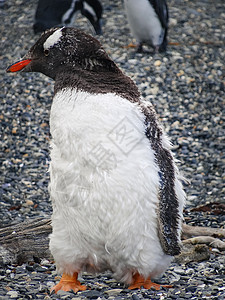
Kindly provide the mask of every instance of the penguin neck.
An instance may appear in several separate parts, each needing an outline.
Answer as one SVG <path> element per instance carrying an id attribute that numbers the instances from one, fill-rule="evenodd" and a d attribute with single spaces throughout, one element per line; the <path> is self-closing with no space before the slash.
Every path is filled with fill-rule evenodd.
<path id="1" fill-rule="evenodd" d="M 65 72 L 61 72 L 56 76 L 55 81 L 54 92 L 55 94 L 61 90 L 67 88 L 83 91 L 87 92 L 91 94 L 100 94 L 113 93 L 118 95 L 132 102 L 139 102 L 140 96 L 138 89 L 132 80 L 121 72 L 119 69 L 115 72 L 116 71 L 101 71 L 97 72 L 90 70 L 79 69 L 77 70 L 72 70 Z"/>

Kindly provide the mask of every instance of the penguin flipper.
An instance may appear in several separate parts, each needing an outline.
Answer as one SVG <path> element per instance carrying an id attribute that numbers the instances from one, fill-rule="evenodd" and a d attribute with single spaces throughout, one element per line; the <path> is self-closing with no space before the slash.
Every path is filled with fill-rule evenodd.
<path id="1" fill-rule="evenodd" d="M 158 17 L 163 28 L 167 29 L 168 27 L 168 21 L 169 17 L 168 12 L 168 8 L 165 0 L 149 0 L 149 1 L 153 7 Z"/>
<path id="2" fill-rule="evenodd" d="M 177 171 L 172 154 L 168 145 L 166 145 L 167 140 L 158 122 L 154 108 L 149 102 L 144 101 L 139 104 L 145 116 L 146 135 L 155 154 L 155 160 L 159 168 L 159 184 L 160 182 L 159 191 L 158 222 L 158 233 L 162 248 L 166 254 L 173 256 L 180 253 L 180 226 L 181 220 L 180 205 L 179 201 L 184 201 L 185 195 L 181 189 L 182 199 L 179 200 L 176 192 L 175 181 L 178 181 Z"/>

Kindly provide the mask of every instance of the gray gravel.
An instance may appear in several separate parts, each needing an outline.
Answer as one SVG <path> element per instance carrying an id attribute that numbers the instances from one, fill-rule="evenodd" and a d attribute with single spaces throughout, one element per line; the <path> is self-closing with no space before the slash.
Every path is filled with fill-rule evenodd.
<path id="1" fill-rule="evenodd" d="M 153 55 L 148 47 L 149 53 L 136 54 L 133 48 L 123 48 L 133 41 L 125 16 L 122 4 L 119 0 L 112 1 L 102 0 L 104 11 L 103 35 L 99 38 L 112 58 L 138 85 L 144 97 L 153 103 L 168 134 L 174 145 L 174 149 L 181 170 L 190 183 L 186 188 L 188 196 L 185 217 L 187 223 L 194 225 L 225 228 L 225 217 L 223 212 L 210 211 L 195 212 L 192 208 L 208 203 L 225 203 L 225 112 L 225 82 L 224 77 L 225 47 L 225 0 L 168 1 L 170 14 L 169 42 L 174 44 L 168 46 L 167 54 Z M 4 68 L 21 58 L 38 38 L 32 31 L 33 18 L 37 2 L 33 0 L 7 0 L 0 9 L 0 30 L 1 34 L 0 57 L 1 110 L 0 115 L 2 148 L 0 182 L 0 212 L 1 226 L 19 222 L 29 218 L 50 216 L 51 210 L 47 188 L 49 177 L 47 172 L 49 161 L 49 113 L 53 91 L 53 81 L 40 74 L 7 75 Z M 173 263 L 160 282 L 170 283 L 175 286 L 168 290 L 155 291 L 151 290 L 131 291 L 113 279 L 110 273 L 101 274 L 97 276 L 84 275 L 83 279 L 91 290 L 79 293 L 62 293 L 56 296 L 51 296 L 52 299 L 182 299 L 225 299 L 225 260 L 224 253 L 211 249 L 209 261 L 194 262 L 183 265 Z M 11 265 L 0 268 L 0 299 L 49 299 L 49 288 L 57 280 L 54 263 L 44 260 L 18 266 Z M 83 17 L 78 16 L 75 25 L 91 33 L 91 28 Z"/>

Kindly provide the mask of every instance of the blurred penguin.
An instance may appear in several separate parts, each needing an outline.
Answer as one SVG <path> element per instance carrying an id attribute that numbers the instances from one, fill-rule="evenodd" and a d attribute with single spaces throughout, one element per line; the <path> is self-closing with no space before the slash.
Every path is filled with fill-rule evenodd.
<path id="1" fill-rule="evenodd" d="M 78 11 L 88 19 L 92 25 L 96 34 L 101 34 L 102 32 L 101 24 L 102 18 L 102 13 L 103 11 L 101 3 L 97 0 L 39 0 L 35 16 L 35 22 L 33 26 L 33 29 L 35 33 L 43 32 L 47 29 L 60 25 L 65 26 L 70 26 L 74 19 L 75 15 Z"/>
<path id="2" fill-rule="evenodd" d="M 168 19 L 168 8 L 165 0 L 124 0 L 125 8 L 131 32 L 135 39 L 137 40 L 138 44 L 137 52 L 143 52 L 142 44 L 147 44 L 154 48 L 155 52 L 162 52 L 166 51 L 167 43 Z"/>

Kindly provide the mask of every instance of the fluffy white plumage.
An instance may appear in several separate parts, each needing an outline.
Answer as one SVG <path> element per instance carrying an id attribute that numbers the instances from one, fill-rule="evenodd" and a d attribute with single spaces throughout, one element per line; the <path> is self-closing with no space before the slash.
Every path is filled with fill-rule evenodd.
<path id="1" fill-rule="evenodd" d="M 133 271 L 137 271 L 145 277 L 155 278 L 161 275 L 168 267 L 173 258 L 163 252 L 157 232 L 157 218 L 158 194 L 160 186 L 158 173 L 159 169 L 155 161 L 154 153 L 145 134 L 144 116 L 137 104 L 132 103 L 114 94 L 94 94 L 68 89 L 64 89 L 56 94 L 53 101 L 50 118 L 50 125 L 52 137 L 51 163 L 50 167 L 51 179 L 50 192 L 53 205 L 53 232 L 50 237 L 50 249 L 55 259 L 59 272 L 64 272 L 68 274 L 82 270 L 86 267 L 98 271 L 109 269 L 114 273 L 115 277 L 127 283 L 131 283 Z M 185 197 L 180 183 L 176 178 L 175 187 L 179 200 L 179 212 L 181 217 Z M 168 149 L 169 143 L 167 137 L 163 135 L 163 144 Z M 181 230 L 181 219 L 179 225 Z"/>

